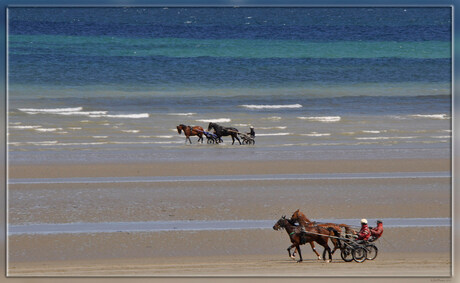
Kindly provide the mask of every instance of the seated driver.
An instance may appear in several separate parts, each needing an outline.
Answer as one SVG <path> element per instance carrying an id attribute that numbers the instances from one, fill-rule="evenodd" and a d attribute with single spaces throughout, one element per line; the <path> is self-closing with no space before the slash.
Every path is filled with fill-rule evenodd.
<path id="1" fill-rule="evenodd" d="M 374 241 L 381 237 L 381 236 L 383 233 L 383 222 L 381 220 L 377 220 L 377 227 L 372 228 L 370 231 L 372 237 L 371 240 Z"/>
<path id="2" fill-rule="evenodd" d="M 361 242 L 366 241 L 368 240 L 371 235 L 371 233 L 368 226 L 367 221 L 366 219 L 361 219 L 361 229 L 358 234 L 357 240 Z"/>

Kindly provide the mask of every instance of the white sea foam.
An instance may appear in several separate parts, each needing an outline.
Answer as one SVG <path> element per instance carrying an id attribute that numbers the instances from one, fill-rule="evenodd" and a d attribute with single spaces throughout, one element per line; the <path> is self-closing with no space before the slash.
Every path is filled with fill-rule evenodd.
<path id="1" fill-rule="evenodd" d="M 300 104 L 290 104 L 286 105 L 241 105 L 239 106 L 251 109 L 282 109 L 286 108 L 287 109 L 296 108 L 300 108 L 304 107 Z"/>
<path id="2" fill-rule="evenodd" d="M 150 114 L 146 113 L 141 113 L 139 114 L 120 114 L 114 115 L 110 114 L 100 115 L 90 115 L 90 117 L 95 118 L 126 118 L 133 119 L 148 118 Z"/>
<path id="3" fill-rule="evenodd" d="M 366 133 L 371 133 L 376 134 L 381 133 L 381 131 L 373 130 L 364 130 L 361 132 Z"/>
<path id="4" fill-rule="evenodd" d="M 301 134 L 301 136 L 305 136 L 318 137 L 325 136 L 329 136 L 332 134 L 328 133 L 321 133 L 313 132 L 309 134 Z"/>
<path id="5" fill-rule="evenodd" d="M 264 134 L 258 134 L 255 136 L 282 136 L 291 135 L 291 133 L 268 133 Z"/>
<path id="6" fill-rule="evenodd" d="M 72 115 L 85 116 L 93 118 L 128 118 L 133 119 L 146 118 L 150 117 L 148 113 L 126 114 L 108 114 L 108 111 L 82 111 L 83 107 L 77 107 L 73 108 L 59 108 L 45 109 L 23 108 L 19 108 L 18 110 L 25 112 L 29 114 L 35 114 L 44 113 L 69 116 Z"/>
<path id="7" fill-rule="evenodd" d="M 450 136 L 432 136 L 429 138 L 443 139 L 449 139 L 452 137 Z"/>
<path id="8" fill-rule="evenodd" d="M 263 120 L 267 120 L 278 121 L 282 119 L 282 117 L 277 116 L 274 116 L 270 117 L 262 118 Z"/>
<path id="9" fill-rule="evenodd" d="M 298 119 L 307 120 L 322 122 L 337 122 L 341 120 L 341 117 L 339 116 L 319 116 L 317 117 L 297 117 Z"/>
<path id="10" fill-rule="evenodd" d="M 25 142 L 28 144 L 36 144 L 40 145 L 45 144 L 56 144 L 59 142 L 57 141 L 43 141 L 41 142 Z"/>
<path id="11" fill-rule="evenodd" d="M 441 130 L 441 132 L 447 132 L 451 133 L 453 131 L 451 130 Z"/>
<path id="12" fill-rule="evenodd" d="M 10 129 L 32 129 L 41 128 L 41 126 L 9 126 Z"/>
<path id="13" fill-rule="evenodd" d="M 17 109 L 23 112 L 32 112 L 37 113 L 41 112 L 46 113 L 46 112 L 50 113 L 63 112 L 74 112 L 81 111 L 82 109 L 82 107 L 77 107 L 73 108 L 59 108 L 43 109 L 25 108 L 19 108 Z"/>
<path id="14" fill-rule="evenodd" d="M 214 119 L 200 119 L 195 121 L 199 122 L 203 122 L 208 123 L 208 122 L 219 123 L 226 123 L 231 122 L 231 119 L 227 118 L 218 118 Z"/>
<path id="15" fill-rule="evenodd" d="M 139 130 L 121 130 L 122 132 L 131 133 L 139 133 Z"/>
<path id="16" fill-rule="evenodd" d="M 69 130 L 80 130 L 83 128 L 79 127 L 68 127 Z"/>
<path id="17" fill-rule="evenodd" d="M 107 114 L 107 111 L 68 111 L 64 112 L 64 111 L 62 112 L 53 112 L 53 114 L 69 116 L 73 115 L 84 116 L 92 117 L 98 115 L 103 115 Z"/>
<path id="18" fill-rule="evenodd" d="M 102 139 L 108 138 L 108 136 L 91 136 L 94 138 L 99 139 L 103 138 Z"/>
<path id="19" fill-rule="evenodd" d="M 422 118 L 438 119 L 442 119 L 442 120 L 446 119 L 450 119 L 450 116 L 446 114 L 435 114 L 427 115 L 421 114 L 418 114 L 414 115 L 410 115 L 411 117 Z"/>
<path id="20" fill-rule="evenodd" d="M 38 128 L 34 129 L 35 131 L 44 132 L 54 132 L 60 130 L 62 130 L 62 128 Z"/>
<path id="21" fill-rule="evenodd" d="M 361 140 L 382 140 L 399 139 L 409 139 L 418 138 L 413 136 L 409 136 L 407 137 L 357 137 L 354 139 Z"/>
<path id="22" fill-rule="evenodd" d="M 166 115 L 179 116 L 191 116 L 196 114 L 198 113 L 194 113 L 190 112 L 191 113 L 169 113 Z"/>
<path id="23" fill-rule="evenodd" d="M 157 135 L 152 137 L 157 138 L 165 138 L 166 139 L 173 138 L 173 136 L 171 135 Z"/>
<path id="24" fill-rule="evenodd" d="M 257 127 L 257 129 L 265 130 L 276 129 L 285 129 L 288 127 L 284 126 L 275 126 L 271 127 Z"/>
<path id="25" fill-rule="evenodd" d="M 29 145 L 46 146 L 55 145 L 59 142 L 57 141 L 42 141 L 40 142 L 8 142 L 9 145 L 18 146 Z"/>

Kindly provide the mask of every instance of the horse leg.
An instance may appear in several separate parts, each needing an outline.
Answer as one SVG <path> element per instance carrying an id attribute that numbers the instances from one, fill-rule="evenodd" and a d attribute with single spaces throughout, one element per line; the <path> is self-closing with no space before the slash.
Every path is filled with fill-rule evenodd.
<path id="1" fill-rule="evenodd" d="M 293 251 L 292 255 L 289 256 L 294 260 L 295 260 L 295 256 L 297 251 L 297 248 L 294 248 L 294 253 Z"/>
<path id="2" fill-rule="evenodd" d="M 235 137 L 238 141 L 241 146 L 241 142 L 237 135 L 235 135 Z M 232 137 L 233 139 L 233 136 Z"/>
<path id="3" fill-rule="evenodd" d="M 321 261 L 321 256 L 317 251 L 313 242 L 310 242 L 311 247 L 314 253 L 317 255 L 319 261 L 320 259 Z"/>
<path id="4" fill-rule="evenodd" d="M 296 258 L 292 256 L 290 251 L 291 251 L 292 248 L 296 246 L 294 244 L 290 246 L 287 248 L 287 250 L 290 258 L 291 258 L 295 259 Z M 295 251 L 294 252 L 295 254 Z"/>
<path id="5" fill-rule="evenodd" d="M 324 247 L 323 256 L 323 260 L 327 262 L 331 262 L 332 260 L 332 255 L 331 250 L 327 243 L 327 240 L 320 244 Z M 329 260 L 326 260 L 326 251 L 327 251 L 329 256 Z"/>
<path id="6" fill-rule="evenodd" d="M 332 228 L 330 231 L 330 236 L 335 236 L 330 238 L 334 246 L 334 250 L 333 248 L 332 253 L 333 255 L 336 250 L 341 248 L 341 244 L 340 239 L 337 239 L 341 236 L 340 234 L 336 229 Z M 338 238 L 333 238 L 336 237 Z"/>
<path id="7" fill-rule="evenodd" d="M 334 246 L 334 250 L 333 248 L 332 253 L 333 255 L 337 249 L 340 249 L 340 242 L 336 239 L 331 239 L 332 242 Z"/>
<path id="8" fill-rule="evenodd" d="M 299 263 L 303 261 L 302 255 L 301 254 L 300 245 L 296 245 L 296 248 L 298 251 L 300 259 L 297 261 Z"/>
<path id="9" fill-rule="evenodd" d="M 192 143 L 190 137 L 191 136 L 187 136 L 186 138 L 186 142 L 187 142 L 187 138 L 190 143 L 191 145 Z"/>

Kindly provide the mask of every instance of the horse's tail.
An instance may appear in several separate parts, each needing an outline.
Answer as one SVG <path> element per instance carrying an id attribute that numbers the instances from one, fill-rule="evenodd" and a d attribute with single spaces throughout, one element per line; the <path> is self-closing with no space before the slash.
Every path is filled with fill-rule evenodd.
<path id="1" fill-rule="evenodd" d="M 338 237 L 334 239 L 338 242 L 337 243 L 338 248 L 341 248 L 340 234 L 336 229 L 332 227 L 329 227 L 326 229 L 332 233 L 329 235 L 333 236 L 332 235 L 336 237 Z"/>

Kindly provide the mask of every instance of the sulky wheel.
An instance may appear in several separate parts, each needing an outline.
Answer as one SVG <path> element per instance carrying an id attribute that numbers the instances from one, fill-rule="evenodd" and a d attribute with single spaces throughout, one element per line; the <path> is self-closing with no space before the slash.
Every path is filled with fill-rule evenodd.
<path id="1" fill-rule="evenodd" d="M 360 263 L 365 261 L 367 257 L 367 252 L 365 248 L 361 246 L 357 246 L 359 247 L 355 247 L 352 251 L 352 254 L 353 258 L 356 262 Z"/>
<path id="2" fill-rule="evenodd" d="M 377 256 L 378 252 L 378 248 L 374 245 L 372 244 L 368 244 L 370 245 L 366 245 L 367 257 L 368 260 L 374 260 Z"/>
<path id="3" fill-rule="evenodd" d="M 351 262 L 353 259 L 352 251 L 353 251 L 351 247 L 350 246 L 344 247 L 346 248 L 341 249 L 341 255 L 342 259 L 346 262 Z"/>

